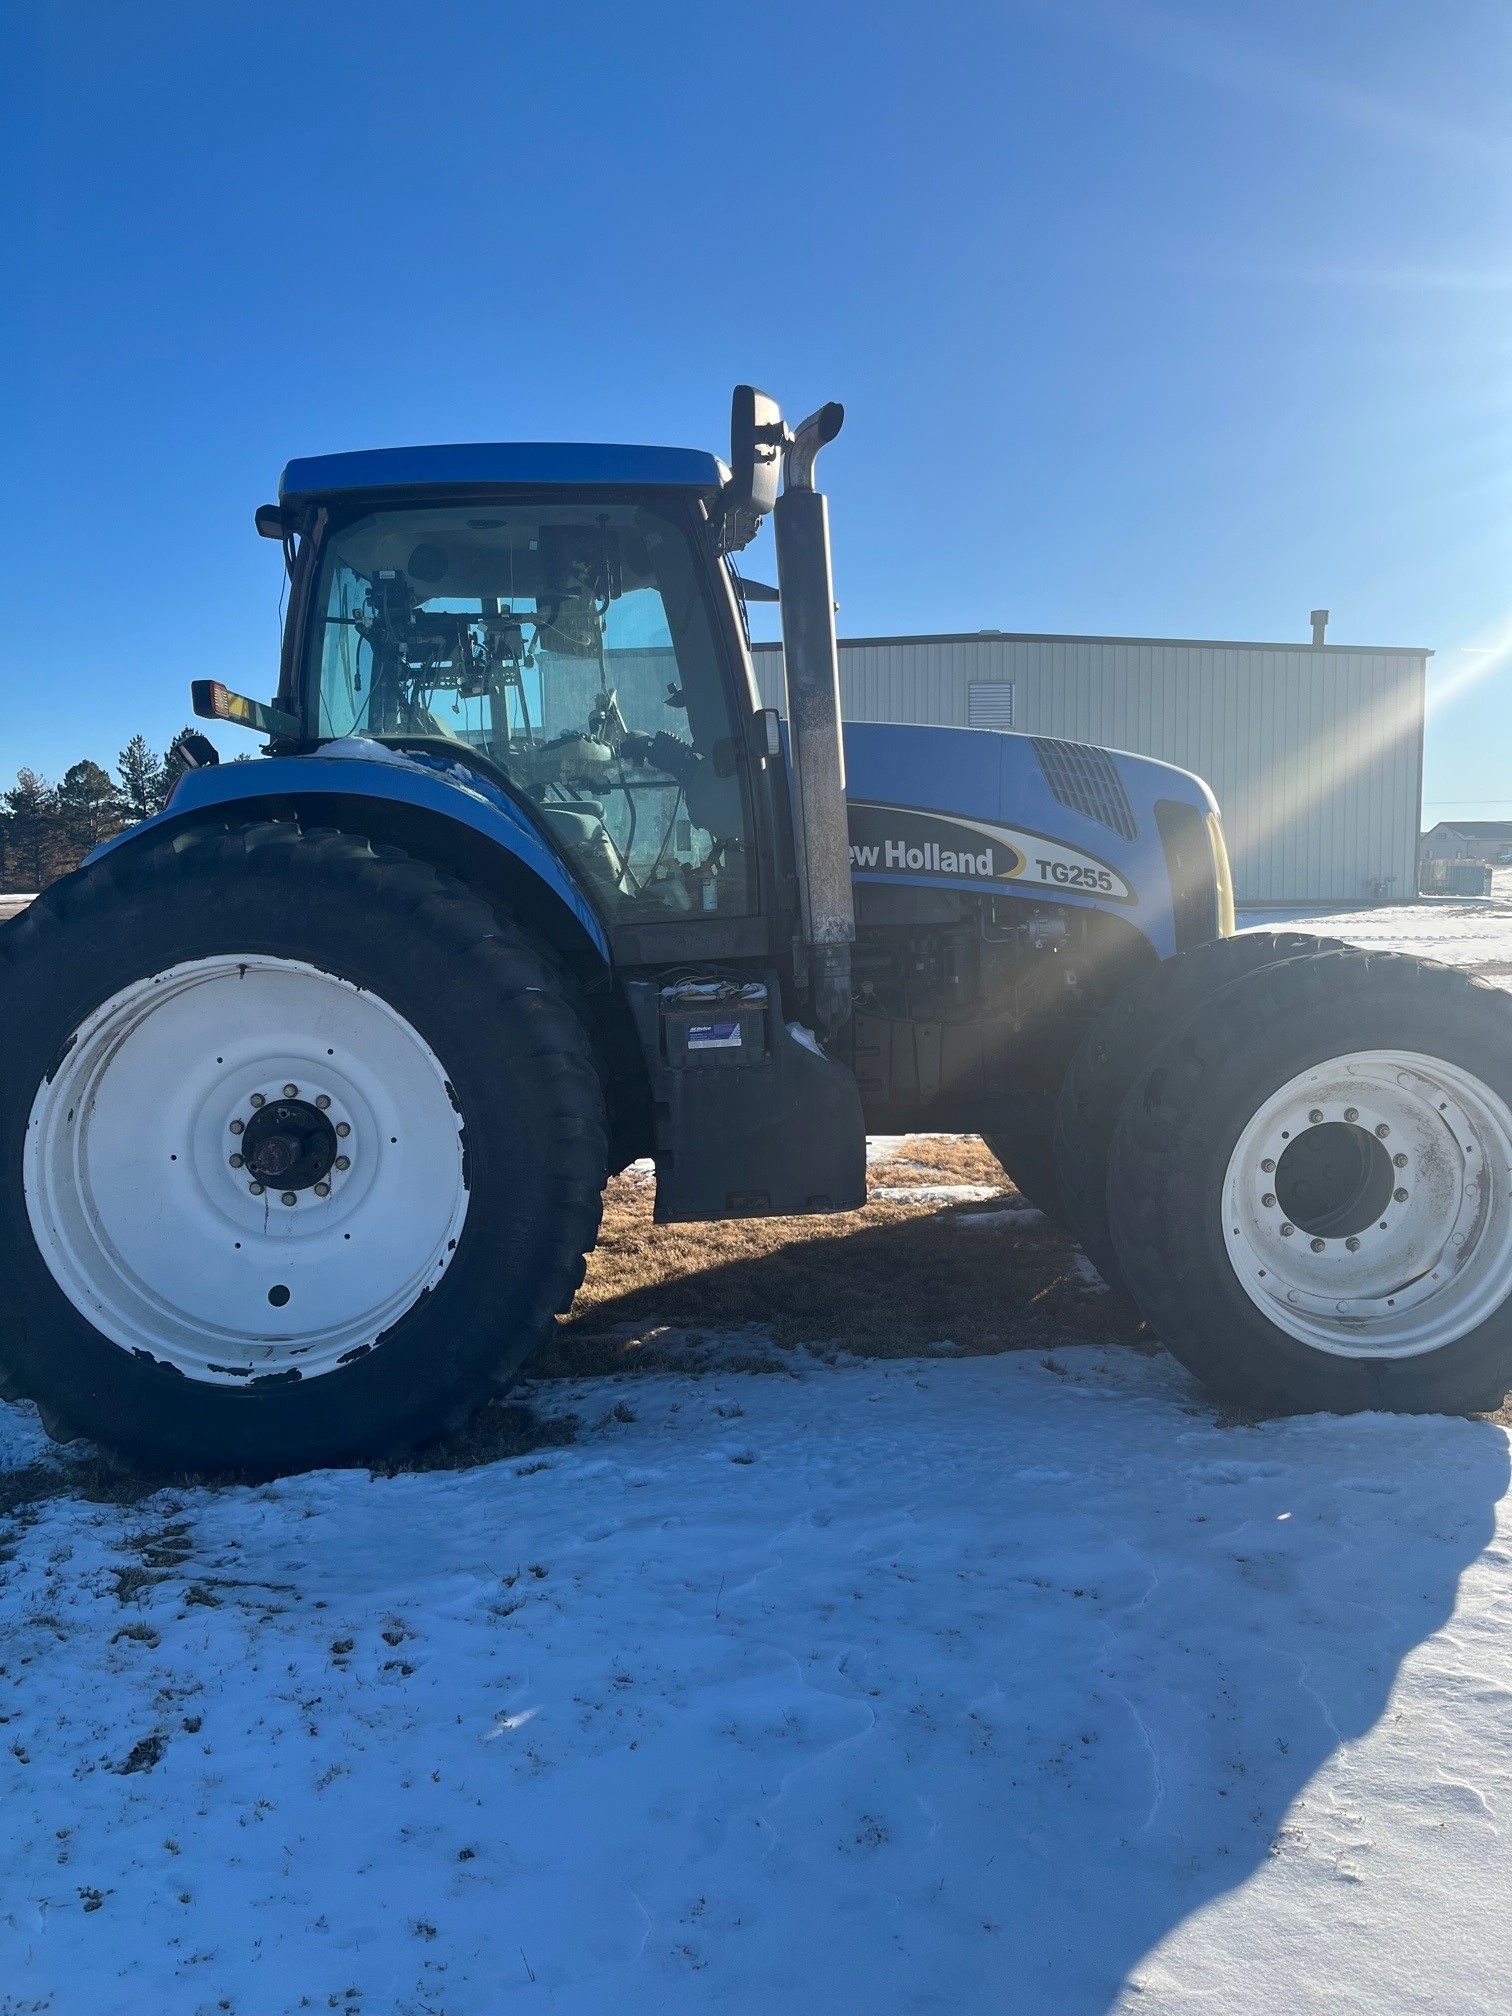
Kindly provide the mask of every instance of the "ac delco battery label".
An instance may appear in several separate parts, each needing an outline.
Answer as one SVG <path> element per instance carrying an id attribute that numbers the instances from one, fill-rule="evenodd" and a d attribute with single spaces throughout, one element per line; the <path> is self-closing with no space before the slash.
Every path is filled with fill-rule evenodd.
<path id="1" fill-rule="evenodd" d="M 848 808 L 851 868 L 855 872 L 1018 883 L 1047 891 L 1075 892 L 1124 903 L 1135 902 L 1135 894 L 1121 874 L 1106 863 L 1075 848 L 1018 829 L 928 812 L 851 800 Z"/>
<path id="2" fill-rule="evenodd" d="M 689 1050 L 722 1049 L 742 1047 L 742 1034 L 739 1022 L 713 1022 L 691 1026 L 686 1037 Z"/>

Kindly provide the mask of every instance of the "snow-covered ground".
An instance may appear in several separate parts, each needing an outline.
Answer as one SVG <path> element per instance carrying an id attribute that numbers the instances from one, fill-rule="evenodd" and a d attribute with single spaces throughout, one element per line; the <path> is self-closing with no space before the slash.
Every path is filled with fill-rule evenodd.
<path id="1" fill-rule="evenodd" d="M 787 1370 L 543 1384 L 534 1407 L 585 1423 L 576 1442 L 476 1468 L 384 1477 L 332 1471 L 255 1489 L 178 1490 L 132 1505 L 92 1502 L 77 1454 L 51 1455 L 28 1408 L 0 1408 L 0 1488 L 29 1477 L 38 1491 L 0 1530 L 0 2016 L 271 2016 L 306 2009 L 400 2016 L 494 2016 L 494 2012 L 970 2012 L 970 2016 L 1490 2016 L 1508 2006 L 1505 1927 L 1512 1900 L 1512 1525 L 1507 1434 L 1489 1422 L 1325 1418 L 1234 1429 L 1164 1357 L 1086 1346 L 1039 1356 L 824 1363 L 793 1353 Z M 1428 905 L 1328 921 L 1355 942 L 1410 944 L 1481 967 L 1512 960 L 1512 906 Z M 1014 1236 L 1013 1207 L 983 1215 L 974 1240 Z"/>
<path id="2" fill-rule="evenodd" d="M 476 1470 L 374 1480 L 352 1471 L 116 1508 L 54 1498 L 23 1537 L 6 1592 L 0 2009 L 101 2016 L 188 2011 L 752 2011 L 1264 2012 L 1494 2011 L 1505 2007 L 1512 1654 L 1506 1435 L 1482 1422 L 1323 1419 L 1226 1430 L 1168 1360 L 1086 1347 L 1059 1354 L 641 1381 L 561 1392 L 554 1406 L 627 1405 L 574 1446 Z M 21 1414 L 9 1426 L 12 1461 L 31 1453 Z"/>
<path id="3" fill-rule="evenodd" d="M 1338 912 L 1246 910 L 1239 917 L 1241 928 L 1290 926 L 1339 938 L 1366 949 L 1411 951 L 1450 965 L 1481 973 L 1495 985 L 1512 988 L 1512 868 L 1494 871 L 1491 899 L 1426 898 L 1420 902 Z"/>

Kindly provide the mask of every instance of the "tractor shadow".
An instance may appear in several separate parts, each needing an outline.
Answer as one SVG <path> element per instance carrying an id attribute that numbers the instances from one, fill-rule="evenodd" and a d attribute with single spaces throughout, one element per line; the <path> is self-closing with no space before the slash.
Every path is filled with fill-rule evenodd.
<path id="1" fill-rule="evenodd" d="M 1077 1343 L 1148 1342 L 1137 1309 L 1099 1283 L 1064 1234 L 1014 1193 L 981 1143 L 940 1140 L 873 1169 L 874 1199 L 861 1211 L 831 1216 L 662 1226 L 651 1220 L 651 1182 L 631 1171 L 609 1184 L 600 1239 L 571 1312 L 526 1370 L 532 1378 L 599 1376 L 636 1370 L 694 1370 L 699 1352 L 711 1352 L 726 1369 L 780 1370 L 782 1354 L 804 1349 L 827 1358 L 983 1355 Z M 940 1188 L 964 1185 L 993 1193 L 962 1203 L 932 1201 Z"/>
<path id="2" fill-rule="evenodd" d="M 576 1307 L 530 1370 L 543 1379 L 668 1371 L 785 1372 L 818 1358 L 972 1357 L 1031 1350 L 1064 1382 L 1068 1425 L 1099 1382 L 1107 1409 L 1067 1462 L 1095 1461 L 1089 1492 L 1070 1500 L 1065 1530 L 1047 1537 L 1012 1480 L 1054 1469 L 1040 1404 L 1033 1425 L 1004 1418 L 1002 1516 L 960 1542 L 978 1564 L 962 1594 L 963 1630 L 1000 1639 L 1002 1676 L 990 1717 L 971 1693 L 936 1709 L 977 1752 L 913 1788 L 944 1838 L 969 1836 L 981 1870 L 955 1954 L 938 1959 L 962 2009 L 1008 2009 L 1016 2016 L 1108 2016 L 1159 1990 L 1162 1943 L 1276 1862 L 1283 1887 L 1303 1874 L 1318 1890 L 1364 1880 L 1373 1815 L 1307 1787 L 1383 1719 L 1405 1660 L 1453 1618 L 1462 1577 L 1492 1544 L 1509 1479 L 1508 1437 L 1492 1422 L 1396 1419 L 1240 1421 L 1216 1408 L 1178 1369 L 1139 1363 L 1163 1356 L 1131 1305 L 1090 1281 L 1066 1237 L 1012 1196 L 931 1210 L 877 1201 L 850 1218 L 656 1228 L 645 1189 L 611 1198 L 602 1248 Z M 877 1776 L 903 1793 L 911 1783 L 906 1735 Z M 900 1518 L 935 1512 L 927 1479 L 900 1493 Z M 1103 1359 L 1063 1351 L 1075 1343 L 1134 1347 Z M 929 1671 L 939 1651 L 920 1631 L 917 1671 Z M 967 1957 L 978 1925 L 994 1928 L 978 1963 Z M 1187 1965 L 1180 1948 L 1168 1962 L 1176 1984 Z M 981 1426 L 963 1414 L 963 1440 Z"/>
<path id="3" fill-rule="evenodd" d="M 1048 1575 L 1097 1596 L 1100 1632 L 1034 1635 L 1023 1614 L 1005 1621 L 1004 1721 L 1014 1729 L 992 1798 L 1002 1928 L 1017 1987 L 1000 2001 L 1002 1976 L 981 1975 L 980 2007 L 1010 2007 L 1014 2016 L 1108 2016 L 1172 1996 L 1184 2008 L 1201 1978 L 1216 1983 L 1234 1962 L 1223 1920 L 1203 1924 L 1203 1914 L 1252 1880 L 1274 1884 L 1242 1905 L 1240 1950 L 1264 1951 L 1263 1925 L 1309 1898 L 1315 1914 L 1262 1980 L 1282 1999 L 1262 2006 L 1322 2009 L 1306 1985 L 1313 1958 L 1321 1980 L 1337 1974 L 1335 1911 L 1393 1943 L 1413 1901 L 1399 1895 L 1389 1907 L 1370 1889 L 1374 1840 L 1402 1827 L 1401 1804 L 1439 1798 L 1442 1756 L 1398 1748 L 1313 1794 L 1308 1787 L 1387 1718 L 1405 1661 L 1453 1619 L 1462 1578 L 1495 1542 L 1498 1506 L 1510 1484 L 1507 1436 L 1489 1422 L 1370 1418 L 1275 1422 L 1224 1433 L 1234 1458 L 1192 1461 L 1189 1423 L 1127 1468 L 1130 1532 L 1080 1516 Z M 1478 1688 L 1466 1674 L 1467 1709 L 1485 1736 L 1500 1707 L 1469 1705 Z M 1029 1787 L 1032 1823 L 1018 1808 Z M 1156 1950 L 1188 1927 L 1167 1955 Z"/>

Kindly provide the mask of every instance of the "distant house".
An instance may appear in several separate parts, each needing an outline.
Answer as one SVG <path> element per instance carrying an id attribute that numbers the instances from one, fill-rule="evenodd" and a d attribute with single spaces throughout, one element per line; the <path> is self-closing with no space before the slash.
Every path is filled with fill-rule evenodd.
<path id="1" fill-rule="evenodd" d="M 1494 866 L 1512 863 L 1512 821 L 1469 821 L 1440 822 L 1422 837 L 1420 858 L 1424 861 L 1476 860 Z"/>

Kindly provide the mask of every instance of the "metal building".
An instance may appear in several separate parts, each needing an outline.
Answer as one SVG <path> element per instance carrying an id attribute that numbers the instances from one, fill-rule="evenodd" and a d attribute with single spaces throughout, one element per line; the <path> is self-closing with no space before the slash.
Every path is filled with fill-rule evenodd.
<path id="1" fill-rule="evenodd" d="M 1276 905 L 1411 901 L 1416 894 L 1427 649 L 986 633 L 841 640 L 841 702 L 847 719 L 1010 729 L 1157 756 L 1202 775 L 1220 799 L 1240 904 Z M 781 706 L 780 645 L 756 645 L 755 662 L 765 705 Z"/>

